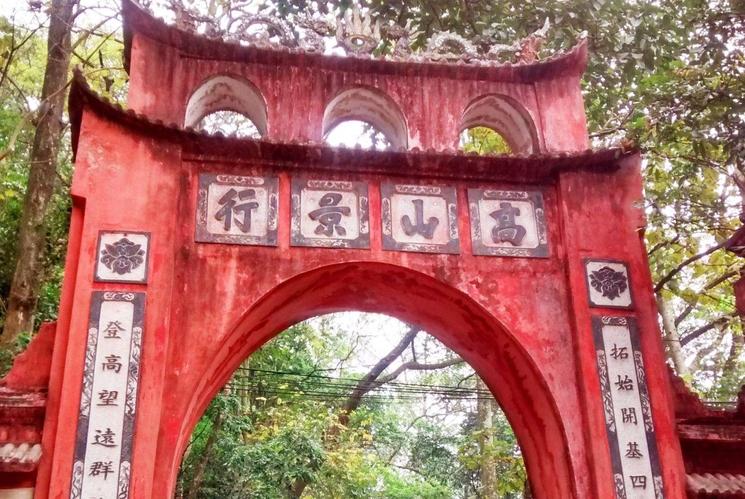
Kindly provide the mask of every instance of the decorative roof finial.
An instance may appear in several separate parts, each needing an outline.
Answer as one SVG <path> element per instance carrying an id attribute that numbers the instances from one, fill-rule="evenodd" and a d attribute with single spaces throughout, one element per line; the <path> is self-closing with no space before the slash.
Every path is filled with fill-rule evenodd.
<path id="1" fill-rule="evenodd" d="M 337 24 L 336 39 L 340 46 L 341 46 L 350 53 L 357 54 L 371 54 L 381 42 L 380 25 L 378 20 L 372 21 L 370 13 L 361 14 L 358 6 L 355 4 L 351 10 L 347 9 L 343 18 L 337 18 Z"/>
<path id="2" fill-rule="evenodd" d="M 494 61 L 499 60 L 504 53 L 510 54 L 514 57 L 515 62 L 526 63 L 534 62 L 538 60 L 538 53 L 546 38 L 547 33 L 550 28 L 550 22 L 547 17 L 542 27 L 526 37 L 511 44 L 491 44 L 486 54 L 487 58 Z"/>
<path id="3" fill-rule="evenodd" d="M 392 24 L 383 28 L 384 33 L 388 39 L 395 43 L 391 54 L 395 57 L 408 57 L 411 53 L 411 39 L 414 35 L 411 28 L 411 20 L 408 20 L 406 26 L 401 26 L 397 24 Z"/>

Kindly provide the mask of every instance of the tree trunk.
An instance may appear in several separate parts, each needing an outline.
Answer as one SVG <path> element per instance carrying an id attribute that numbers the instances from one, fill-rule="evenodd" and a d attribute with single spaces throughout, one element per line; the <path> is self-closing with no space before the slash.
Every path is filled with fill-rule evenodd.
<path id="1" fill-rule="evenodd" d="M 479 433 L 479 448 L 481 456 L 479 475 L 481 484 L 481 492 L 480 496 L 487 499 L 497 499 L 497 486 L 496 463 L 493 455 L 494 435 L 493 423 L 494 411 L 494 402 L 491 397 L 487 398 L 480 394 L 484 390 L 488 390 L 484 382 L 478 377 L 476 387 L 479 394 L 477 401 L 477 430 Z"/>
<path id="2" fill-rule="evenodd" d="M 662 318 L 665 345 L 668 356 L 673 362 L 676 372 L 680 376 L 688 375 L 688 371 L 681 345 L 679 333 L 676 325 L 674 316 L 669 304 L 665 300 L 659 292 L 657 298 L 658 309 Z"/>
<path id="3" fill-rule="evenodd" d="M 721 379 L 728 380 L 733 377 L 740 362 L 741 356 L 745 342 L 745 335 L 732 331 L 732 338 L 729 352 L 722 368 Z"/>
<path id="4" fill-rule="evenodd" d="M 186 499 L 195 499 L 197 498 L 204 479 L 204 475 L 209 461 L 210 455 L 222 425 L 222 417 L 219 413 L 213 424 L 212 432 L 210 433 L 195 471 Z"/>
<path id="5" fill-rule="evenodd" d="M 62 127 L 62 120 L 71 50 L 71 28 L 75 17 L 74 10 L 79 0 L 52 0 L 48 38 L 47 60 L 34 139 L 29 161 L 29 173 L 23 211 L 19 228 L 17 252 L 18 256 L 9 295 L 8 308 L 0 343 L 0 347 L 12 347 L 21 333 L 33 331 L 33 316 L 36 308 L 42 275 L 42 262 L 45 245 L 46 231 L 45 220 L 56 183 L 57 159 Z"/>

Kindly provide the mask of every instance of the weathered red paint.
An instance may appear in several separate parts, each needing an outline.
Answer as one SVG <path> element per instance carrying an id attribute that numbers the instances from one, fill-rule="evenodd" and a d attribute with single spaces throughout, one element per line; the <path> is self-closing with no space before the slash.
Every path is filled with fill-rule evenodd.
<path id="1" fill-rule="evenodd" d="M 26 350 L 17 356 L 11 369 L 8 373 L 0 382 L 0 386 L 5 386 L 12 389 L 21 390 L 39 390 L 46 389 L 49 383 L 50 370 L 55 338 L 56 322 L 43 323 Z"/>
<path id="2" fill-rule="evenodd" d="M 97 236 L 101 229 L 151 232 L 150 269 L 147 285 L 119 284 L 115 289 L 147 292 L 131 494 L 135 498 L 165 498 L 172 494 L 177 468 L 190 433 L 210 400 L 247 356 L 289 325 L 315 315 L 346 309 L 381 312 L 418 324 L 465 358 L 479 372 L 509 417 L 522 448 L 536 498 L 612 498 L 613 494 L 609 452 L 601 402 L 582 259 L 589 256 L 628 262 L 649 385 L 667 498 L 684 498 L 684 472 L 643 242 L 639 156 L 621 150 L 584 153 L 588 141 L 579 82 L 586 49 L 583 45 L 567 56 L 533 66 L 478 68 L 353 60 L 223 46 L 161 26 L 124 2 L 132 108 L 146 117 L 116 109 L 97 98 L 77 80 L 70 95 L 76 165 L 72 191 L 75 200 L 66 275 L 52 363 L 42 459 L 35 498 L 68 497 L 91 291 L 113 288 L 93 281 Z M 473 158 L 453 152 L 347 152 L 304 142 L 319 139 L 324 105 L 342 90 L 359 85 L 373 86 L 394 99 L 407 119 L 410 146 L 439 149 L 456 146 L 462 110 L 481 94 L 500 93 L 520 102 L 533 119 L 541 153 L 531 158 Z M 279 244 L 276 248 L 194 243 L 197 175 L 208 172 L 280 177 Z M 369 183 L 371 250 L 290 247 L 290 178 L 301 173 Z M 383 251 L 381 241 L 380 182 L 393 177 L 403 182 L 448 185 L 457 188 L 461 255 L 438 255 Z M 466 188 L 541 188 L 549 227 L 550 257 L 545 259 L 482 257 L 471 254 Z M 239 74 L 258 86 L 268 104 L 268 142 L 211 138 L 152 121 L 182 123 L 185 103 L 201 82 L 216 74 Z"/>

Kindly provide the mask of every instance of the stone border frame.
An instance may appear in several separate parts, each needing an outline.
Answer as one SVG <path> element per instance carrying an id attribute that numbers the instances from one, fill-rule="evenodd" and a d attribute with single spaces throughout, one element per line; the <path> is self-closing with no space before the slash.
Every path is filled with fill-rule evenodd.
<path id="1" fill-rule="evenodd" d="M 197 200 L 195 236 L 195 242 L 269 246 L 277 246 L 279 193 L 279 177 L 246 176 L 225 174 L 199 173 Z M 267 207 L 267 236 L 260 236 L 225 234 L 214 234 L 207 231 L 208 203 L 208 195 L 209 185 L 214 182 L 225 185 L 243 184 L 247 186 L 257 186 L 266 188 L 268 192 Z"/>
<path id="2" fill-rule="evenodd" d="M 587 257 L 582 259 L 583 265 L 583 270 L 585 275 L 585 279 L 588 303 L 591 308 L 603 308 L 623 310 L 633 310 L 635 306 L 634 296 L 631 284 L 631 276 L 627 262 L 619 260 L 604 258 L 597 258 Z M 629 305 L 612 305 L 596 304 L 592 301 L 591 296 L 589 276 L 587 269 L 587 263 L 607 263 L 623 265 L 626 271 L 627 285 L 630 301 Z"/>
<path id="3" fill-rule="evenodd" d="M 369 196 L 367 182 L 357 181 L 313 179 L 305 177 L 293 177 L 291 181 L 291 246 L 334 248 L 369 249 L 370 245 Z M 358 202 L 359 224 L 359 236 L 355 239 L 344 239 L 333 237 L 326 239 L 305 237 L 301 230 L 301 191 L 306 188 L 319 191 L 332 191 L 355 192 Z"/>
<path id="4" fill-rule="evenodd" d="M 85 473 L 84 466 L 87 450 L 87 439 L 90 416 L 95 369 L 95 362 L 98 344 L 99 324 L 102 303 L 106 301 L 130 301 L 134 305 L 124 408 L 122 431 L 120 460 L 118 470 L 117 497 L 124 499 L 129 498 L 130 475 L 133 452 L 133 447 L 139 379 L 146 296 L 145 292 L 109 291 L 92 291 L 91 296 L 88 330 L 84 355 L 84 366 L 75 442 L 75 446 L 70 493 L 70 499 L 81 499 L 83 481 Z"/>
<path id="5" fill-rule="evenodd" d="M 620 451 L 618 444 L 617 431 L 609 376 L 606 362 L 604 341 L 602 331 L 604 325 L 623 326 L 627 328 L 633 352 L 634 369 L 636 374 L 638 391 L 642 410 L 642 417 L 647 443 L 653 485 L 656 499 L 664 499 L 664 488 L 651 410 L 651 406 L 642 356 L 637 323 L 633 317 L 592 315 L 592 328 L 600 387 L 607 435 L 609 445 L 617 499 L 626 499 L 627 495 L 624 480 Z"/>
<path id="6" fill-rule="evenodd" d="M 495 189 L 468 188 L 468 197 L 471 231 L 472 247 L 473 255 L 491 256 L 549 258 L 549 252 L 543 195 L 541 191 L 502 190 Z M 536 228 L 539 244 L 536 248 L 491 247 L 484 244 L 480 218 L 478 202 L 483 199 L 489 200 L 526 201 L 533 203 Z"/>
<path id="7" fill-rule="evenodd" d="M 407 184 L 398 184 L 391 182 L 383 182 L 380 187 L 381 197 L 381 211 L 382 241 L 384 250 L 444 254 L 460 254 L 460 240 L 458 228 L 457 195 L 457 188 L 451 186 Z M 449 242 L 444 245 L 424 243 L 410 243 L 398 242 L 393 238 L 392 219 L 392 196 L 396 193 L 400 194 L 430 196 L 440 196 L 446 200 L 448 219 L 447 223 Z"/>
<path id="8" fill-rule="evenodd" d="M 99 230 L 97 238 L 96 253 L 96 263 L 94 269 L 94 276 L 93 281 L 99 283 L 112 283 L 135 284 L 146 284 L 149 276 L 150 253 L 152 240 L 150 232 L 138 231 L 116 230 L 107 230 Z M 102 236 L 106 234 L 114 234 L 121 233 L 125 235 L 133 234 L 146 236 L 147 242 L 147 249 L 144 262 L 144 275 L 142 280 L 119 279 L 113 280 L 99 277 L 99 268 L 101 264 L 101 250 Z"/>

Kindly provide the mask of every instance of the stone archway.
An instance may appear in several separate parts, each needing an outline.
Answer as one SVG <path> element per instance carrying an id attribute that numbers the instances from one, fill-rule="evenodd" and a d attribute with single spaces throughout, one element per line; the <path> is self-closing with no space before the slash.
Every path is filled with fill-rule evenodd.
<path id="1" fill-rule="evenodd" d="M 317 315 L 348 310 L 384 313 L 418 325 L 463 357 L 482 377 L 504 410 L 519 440 L 535 497 L 539 498 L 576 497 L 565 430 L 551 394 L 533 360 L 501 322 L 464 293 L 434 278 L 401 266 L 371 262 L 352 262 L 320 267 L 297 275 L 279 284 L 257 301 L 235 324 L 204 373 L 185 409 L 178 429 L 174 428 L 167 444 L 158 449 L 159 462 L 170 462 L 170 477 L 162 489 L 153 491 L 159 496 L 172 493 L 179 463 L 191 432 L 209 403 L 244 359 L 290 325 Z"/>

